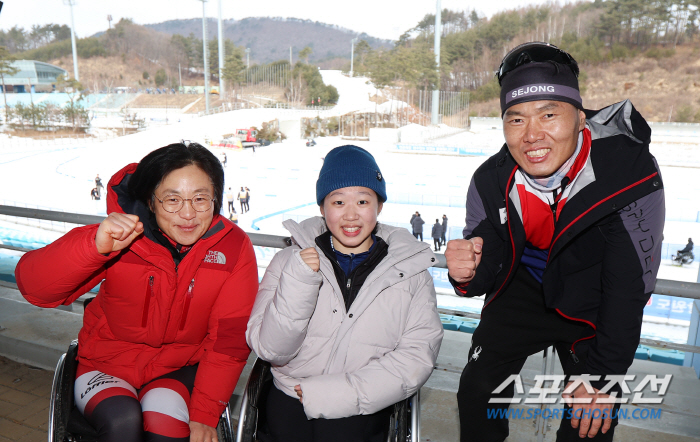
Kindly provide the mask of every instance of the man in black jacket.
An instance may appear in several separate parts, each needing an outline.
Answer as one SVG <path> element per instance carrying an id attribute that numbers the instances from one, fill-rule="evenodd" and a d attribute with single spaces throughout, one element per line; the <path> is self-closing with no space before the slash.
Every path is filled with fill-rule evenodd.
<path id="1" fill-rule="evenodd" d="M 443 213 L 441 229 L 442 230 L 441 237 L 441 245 L 446 245 L 446 236 L 448 224 L 448 220 L 447 216 Z"/>
<path id="2" fill-rule="evenodd" d="M 412 232 L 414 236 L 421 241 L 423 241 L 423 225 L 426 223 L 422 219 L 419 212 L 417 210 L 414 215 L 412 215 L 410 222 L 412 228 Z"/>
<path id="3" fill-rule="evenodd" d="M 579 440 L 583 437 L 608 441 L 612 440 L 619 404 L 604 403 L 611 393 L 620 393 L 619 385 L 607 391 L 607 375 L 624 375 L 631 364 L 638 344 L 644 307 L 654 287 L 660 261 L 661 241 L 665 214 L 663 185 L 657 165 L 649 150 L 650 128 L 628 100 L 597 111 L 584 111 L 578 88 L 578 66 L 570 55 L 547 43 L 526 43 L 506 55 L 497 74 L 501 87 L 501 106 L 506 144 L 474 173 L 467 195 L 467 222 L 463 240 L 450 241 L 445 252 L 451 281 L 459 296 L 486 296 L 479 327 L 474 332 L 468 362 L 462 374 L 458 395 L 462 441 L 502 441 L 509 435 L 507 419 L 493 411 L 506 411 L 514 392 L 513 382 L 500 389 L 509 377 L 519 373 L 527 357 L 554 344 L 565 372 L 569 377 L 563 395 L 566 403 L 556 441 Z M 570 382 L 585 375 L 591 376 L 584 382 Z"/>
<path id="4" fill-rule="evenodd" d="M 680 250 L 678 250 L 678 253 L 679 255 L 688 253 L 693 251 L 694 246 L 694 242 L 693 244 L 692 238 L 688 238 L 688 242 L 684 248 Z"/>

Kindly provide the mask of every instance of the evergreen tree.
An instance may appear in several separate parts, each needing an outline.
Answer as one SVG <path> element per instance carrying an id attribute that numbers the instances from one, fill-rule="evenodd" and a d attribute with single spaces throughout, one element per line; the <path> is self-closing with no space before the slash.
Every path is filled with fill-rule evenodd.
<path id="1" fill-rule="evenodd" d="M 12 65 L 14 58 L 10 54 L 6 47 L 0 45 L 0 79 L 2 83 L 3 96 L 4 100 L 5 108 L 5 118 L 6 122 L 9 121 L 9 114 L 8 116 L 9 109 L 7 103 L 6 95 L 5 76 L 11 76 L 16 74 L 19 70 Z"/>

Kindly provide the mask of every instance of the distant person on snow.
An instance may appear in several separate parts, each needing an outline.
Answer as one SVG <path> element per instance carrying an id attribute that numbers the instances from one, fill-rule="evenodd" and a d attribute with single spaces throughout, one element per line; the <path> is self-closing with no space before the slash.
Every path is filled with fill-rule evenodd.
<path id="1" fill-rule="evenodd" d="M 434 242 L 434 251 L 440 251 L 441 247 L 441 238 L 443 234 L 442 231 L 443 233 L 442 227 L 439 222 L 439 218 L 438 220 L 437 218 L 435 223 L 432 227 L 431 237 L 433 238 Z"/>
<path id="2" fill-rule="evenodd" d="M 228 205 L 228 209 L 229 213 L 235 213 L 234 204 L 234 194 L 231 188 L 232 187 L 229 187 L 227 192 L 226 193 L 226 197 Z"/>
<path id="3" fill-rule="evenodd" d="M 687 245 L 682 249 L 677 251 L 679 255 L 683 254 L 686 254 L 692 252 L 694 245 L 692 238 L 688 238 L 688 241 Z"/>
<path id="4" fill-rule="evenodd" d="M 423 225 L 426 223 L 422 219 L 419 212 L 417 210 L 414 215 L 412 215 L 410 222 L 412 229 L 414 237 L 415 237 L 421 241 L 423 241 Z"/>
<path id="5" fill-rule="evenodd" d="M 104 188 L 101 180 L 99 176 L 99 174 L 97 174 L 95 180 L 95 187 L 97 190 L 98 196 L 97 200 L 101 198 L 102 189 Z"/>
<path id="6" fill-rule="evenodd" d="M 245 187 L 241 187 L 238 195 L 237 198 L 240 202 L 241 209 L 241 213 L 245 213 L 247 210 L 246 211 L 247 205 L 247 193 L 244 188 Z"/>
<path id="7" fill-rule="evenodd" d="M 442 218 L 442 222 L 441 229 L 442 227 L 441 241 L 441 245 L 446 245 L 446 235 L 448 224 L 448 219 L 446 215 L 444 214 Z"/>

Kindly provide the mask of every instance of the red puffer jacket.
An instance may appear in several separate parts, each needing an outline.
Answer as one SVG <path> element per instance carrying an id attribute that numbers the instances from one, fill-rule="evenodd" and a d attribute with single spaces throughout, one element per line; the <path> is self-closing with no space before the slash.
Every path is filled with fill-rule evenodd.
<path id="1" fill-rule="evenodd" d="M 189 411 L 191 420 L 214 427 L 230 397 L 250 352 L 245 340 L 246 327 L 258 287 L 257 265 L 251 241 L 242 230 L 221 216 L 215 215 L 210 229 L 191 249 L 177 267 L 169 251 L 146 234 L 139 236 L 127 249 L 104 256 L 97 252 L 94 240 L 98 225 L 76 228 L 55 242 L 41 249 L 26 253 L 16 267 L 16 278 L 20 291 L 30 303 L 43 307 L 68 305 L 104 279 L 96 299 L 86 308 L 83 326 L 79 334 L 79 361 L 103 372 L 122 378 L 137 388 L 157 377 L 188 365 L 199 364 Z M 130 199 L 126 191 L 126 177 L 136 169 L 133 163 L 115 175 L 108 185 L 108 212 L 137 213 L 145 221 L 145 206 Z"/>

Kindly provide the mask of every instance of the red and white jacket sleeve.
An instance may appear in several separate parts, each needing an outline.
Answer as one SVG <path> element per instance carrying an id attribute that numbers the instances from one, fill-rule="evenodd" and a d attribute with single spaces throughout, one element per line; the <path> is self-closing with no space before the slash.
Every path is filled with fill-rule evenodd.
<path id="1" fill-rule="evenodd" d="M 50 244 L 40 249 L 28 252 L 21 258 L 16 267 L 15 274 L 19 290 L 28 302 L 41 307 L 52 308 L 61 305 L 68 305 L 97 285 L 104 277 L 106 272 L 105 264 L 120 253 L 116 251 L 105 256 L 98 252 L 95 243 L 95 237 L 99 224 L 75 228 L 62 237 Z"/>

